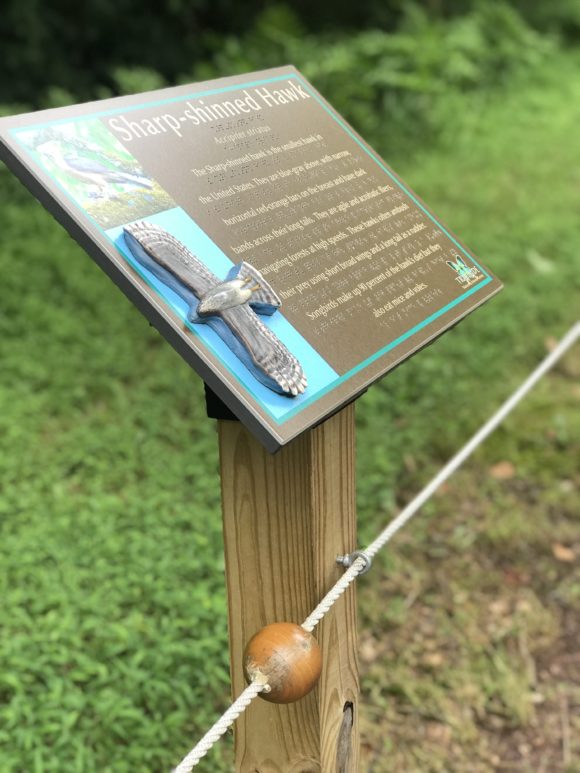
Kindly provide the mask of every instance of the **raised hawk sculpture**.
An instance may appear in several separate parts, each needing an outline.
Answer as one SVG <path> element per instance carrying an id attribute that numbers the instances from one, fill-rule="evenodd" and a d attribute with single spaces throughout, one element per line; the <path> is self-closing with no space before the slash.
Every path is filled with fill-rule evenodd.
<path id="1" fill-rule="evenodd" d="M 272 390 L 290 397 L 302 394 L 308 385 L 302 366 L 297 359 L 280 340 L 260 319 L 258 315 L 270 316 L 281 306 L 281 300 L 259 271 L 246 262 L 234 265 L 223 282 L 212 272 L 183 244 L 163 228 L 146 221 L 140 221 L 124 227 L 124 239 L 134 258 L 167 286 L 179 295 L 189 306 L 186 318 L 192 323 L 209 325 L 221 338 L 257 379 Z"/>

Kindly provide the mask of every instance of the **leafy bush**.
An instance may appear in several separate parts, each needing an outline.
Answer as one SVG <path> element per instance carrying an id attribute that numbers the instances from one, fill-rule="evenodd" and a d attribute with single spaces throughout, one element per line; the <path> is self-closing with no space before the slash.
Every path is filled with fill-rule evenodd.
<path id="1" fill-rule="evenodd" d="M 542 64 L 555 49 L 555 40 L 532 29 L 513 8 L 501 1 L 480 4 L 469 13 L 446 20 L 433 18 L 420 6 L 407 6 L 400 17 L 398 30 L 392 33 L 377 29 L 348 33 L 342 32 L 309 33 L 297 15 L 285 5 L 270 6 L 256 18 L 254 26 L 245 35 L 225 36 L 210 32 L 204 34 L 203 50 L 212 54 L 181 74 L 179 81 L 201 80 L 291 63 L 297 66 L 358 131 L 381 150 L 388 148 L 391 159 L 403 150 L 407 154 L 437 138 L 453 134 L 457 106 L 452 102 L 456 96 L 464 110 L 466 92 L 480 101 L 502 84 L 516 77 L 539 77 Z M 92 95 L 99 98 L 160 88 L 167 84 L 165 77 L 152 68 L 121 65 L 112 67 L 103 83 L 96 78 Z M 74 93 L 60 85 L 47 88 L 41 101 L 43 106 L 60 106 L 76 100 Z M 0 106 L 0 113 L 15 112 L 23 106 Z"/>
<path id="2" fill-rule="evenodd" d="M 401 0 L 365 0 L 354 5 L 343 0 L 315 4 L 305 1 L 265 8 L 261 0 L 240 4 L 230 0 L 183 2 L 179 0 L 162 6 L 149 0 L 89 0 L 72 16 L 66 0 L 43 4 L 33 0 L 6 0 L 0 20 L 0 45 L 3 75 L 0 90 L 0 103 L 28 103 L 37 108 L 95 98 L 126 91 L 143 91 L 156 82 L 173 82 L 210 60 L 214 62 L 208 71 L 228 73 L 293 61 L 324 85 L 337 74 L 347 73 L 352 83 L 361 75 L 363 92 L 358 98 L 364 102 L 369 89 L 377 89 L 380 103 L 388 92 L 384 107 L 388 114 L 412 119 L 429 108 L 429 99 L 410 110 L 405 97 L 401 108 L 401 94 L 430 96 L 435 88 L 480 85 L 538 56 L 543 34 L 580 30 L 580 10 L 576 0 L 553 3 L 504 2 L 497 0 L 460 2 L 453 0 L 414 6 Z M 377 84 L 369 74 L 379 71 Z"/>
<path id="3" fill-rule="evenodd" d="M 447 21 L 433 21 L 423 9 L 413 6 L 407 11 L 396 34 L 373 30 L 345 35 L 316 36 L 307 34 L 296 17 L 284 6 L 271 7 L 259 17 L 253 30 L 245 37 L 227 37 L 210 61 L 197 65 L 192 74 L 197 80 L 289 63 L 296 65 L 337 109 L 366 137 L 380 146 L 388 145 L 390 150 L 403 139 L 406 146 L 418 142 L 422 145 L 441 131 L 451 117 L 438 106 L 443 100 L 447 106 L 449 95 L 473 91 L 481 95 L 516 75 L 534 72 L 554 46 L 551 40 L 532 30 L 512 8 L 502 3 L 483 4 L 468 15 Z"/>

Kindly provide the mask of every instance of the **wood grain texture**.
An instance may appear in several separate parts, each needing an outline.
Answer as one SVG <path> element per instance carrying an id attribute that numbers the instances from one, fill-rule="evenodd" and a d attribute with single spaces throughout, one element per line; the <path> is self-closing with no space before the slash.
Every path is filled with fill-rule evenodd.
<path id="1" fill-rule="evenodd" d="M 350 405 L 315 429 L 308 431 L 272 457 L 238 422 L 218 421 L 228 596 L 232 687 L 235 696 L 245 687 L 242 665 L 244 646 L 258 630 L 269 623 L 286 621 L 301 623 L 343 572 L 335 563 L 336 556 L 356 548 L 354 405 Z M 236 772 L 241 773 L 336 773 L 340 764 L 343 773 L 355 773 L 358 769 L 358 685 L 356 597 L 354 583 L 314 632 L 322 649 L 323 666 L 320 682 L 313 692 L 294 704 L 276 705 L 257 699 L 237 723 L 236 732 Z M 339 738 L 346 701 L 354 705 L 351 750 L 347 770 L 338 758 Z"/>

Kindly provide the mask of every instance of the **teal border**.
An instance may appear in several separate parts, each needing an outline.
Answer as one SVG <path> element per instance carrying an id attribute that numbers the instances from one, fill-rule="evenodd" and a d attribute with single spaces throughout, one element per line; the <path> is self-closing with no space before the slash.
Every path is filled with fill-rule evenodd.
<path id="1" fill-rule="evenodd" d="M 30 155 L 35 156 L 18 137 L 18 134 L 49 126 L 96 119 L 104 117 L 167 104 L 253 87 L 284 80 L 295 79 L 318 103 L 323 109 L 387 175 L 437 226 L 464 255 L 484 274 L 485 278 L 462 294 L 357 365 L 295 408 L 287 412 L 283 418 L 277 419 L 261 402 L 248 385 L 242 382 L 229 368 L 225 362 L 221 363 L 240 384 L 251 394 L 254 399 L 276 424 L 281 425 L 288 421 L 384 355 L 398 346 L 425 327 L 491 282 L 493 277 L 482 267 L 416 197 L 374 154 L 353 131 L 312 89 L 303 79 L 293 72 L 273 77 L 159 100 L 100 111 L 82 116 L 65 118 L 11 129 L 10 133 L 25 149 Z M 104 236 L 108 235 L 59 183 L 54 180 L 69 199 L 81 210 L 83 214 Z M 199 337 L 189 324 L 189 329 Z"/>

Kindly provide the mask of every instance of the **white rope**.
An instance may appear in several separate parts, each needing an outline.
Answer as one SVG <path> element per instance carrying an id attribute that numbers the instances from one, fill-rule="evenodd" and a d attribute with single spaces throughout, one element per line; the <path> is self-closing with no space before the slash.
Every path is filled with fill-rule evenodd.
<path id="1" fill-rule="evenodd" d="M 522 384 L 463 447 L 437 474 L 413 500 L 401 511 L 381 533 L 363 552 L 369 559 L 373 558 L 376 554 L 417 512 L 433 494 L 461 465 L 498 426 L 533 387 L 580 337 L 580 322 L 577 322 L 557 345 Z M 358 557 L 301 625 L 304 629 L 311 632 L 361 572 L 370 563 L 362 557 Z"/>
<path id="2" fill-rule="evenodd" d="M 212 727 L 174 769 L 172 773 L 189 773 L 207 753 L 219 739 L 260 693 L 264 691 L 270 691 L 266 681 L 255 680 L 247 687 L 230 707 L 216 722 Z"/>
<path id="3" fill-rule="evenodd" d="M 340 598 L 349 586 L 361 572 L 368 568 L 370 561 L 417 512 L 433 494 L 460 466 L 497 427 L 536 384 L 580 337 L 580 321 L 573 326 L 552 351 L 521 385 L 448 463 L 439 472 L 424 488 L 390 523 L 351 565 L 302 624 L 302 628 L 311 632 Z M 254 681 L 241 694 L 238 698 L 174 770 L 173 773 L 189 773 L 192 769 L 260 693 L 269 690 L 267 683 Z"/>

